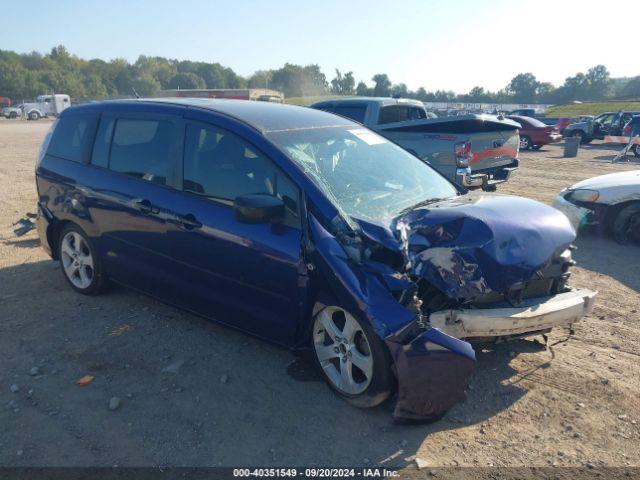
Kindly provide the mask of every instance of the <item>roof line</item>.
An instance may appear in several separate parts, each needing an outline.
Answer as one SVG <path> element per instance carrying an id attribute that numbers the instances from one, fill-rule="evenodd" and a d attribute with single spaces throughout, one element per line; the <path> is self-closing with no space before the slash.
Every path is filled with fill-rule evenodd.
<path id="1" fill-rule="evenodd" d="M 155 103 L 165 105 L 180 106 L 186 109 L 195 109 L 205 111 L 214 112 L 222 116 L 236 121 L 251 128 L 261 134 L 264 135 L 266 131 L 255 125 L 243 119 L 238 117 L 211 107 L 205 107 L 198 105 L 194 105 L 185 103 L 168 101 L 162 101 L 162 99 L 136 99 L 133 101 L 137 101 L 141 103 Z"/>

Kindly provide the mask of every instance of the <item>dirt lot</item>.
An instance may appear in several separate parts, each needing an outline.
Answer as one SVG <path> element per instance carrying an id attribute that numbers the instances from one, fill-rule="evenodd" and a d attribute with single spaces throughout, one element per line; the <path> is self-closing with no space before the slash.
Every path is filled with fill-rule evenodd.
<path id="1" fill-rule="evenodd" d="M 568 338 L 565 331 L 553 331 L 549 351 L 529 339 L 478 350 L 478 368 L 467 399 L 434 425 L 400 426 L 392 424 L 389 405 L 366 411 L 357 410 L 335 397 L 306 364 L 289 352 L 117 287 L 102 297 L 90 298 L 75 294 L 66 284 L 58 266 L 43 253 L 35 233 L 16 239 L 10 224 L 35 206 L 34 160 L 49 123 L 0 120 L 0 439 L 0 465 L 110 466 L 321 465 L 388 465 L 415 468 L 416 458 L 428 465 L 501 466 L 615 466 L 640 465 L 640 331 L 638 321 L 640 306 L 640 248 L 619 246 L 609 239 L 579 238 L 573 285 L 600 290 L 594 314 L 577 325 L 575 336 Z M 499 191 L 526 196 L 549 203 L 560 189 L 579 180 L 610 172 L 638 169 L 639 165 L 610 164 L 615 150 L 596 144 L 582 149 L 578 159 L 563 159 L 559 145 L 522 154 L 519 175 Z M 90 385 L 80 388 L 74 382 L 87 373 L 96 377 Z M 109 400 L 115 396 L 122 400 L 118 410 L 109 410 Z"/>

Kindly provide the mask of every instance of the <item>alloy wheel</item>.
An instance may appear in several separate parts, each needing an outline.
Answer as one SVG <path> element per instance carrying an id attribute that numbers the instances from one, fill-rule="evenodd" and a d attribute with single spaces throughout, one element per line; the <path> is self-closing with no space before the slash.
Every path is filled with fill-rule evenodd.
<path id="1" fill-rule="evenodd" d="M 364 392 L 370 384 L 372 379 L 374 364 L 370 346 L 364 331 L 358 322 L 346 311 L 338 307 L 327 307 L 317 315 L 314 325 L 314 333 L 313 337 L 315 352 L 321 367 L 331 384 L 337 389 L 347 395 L 358 395 Z"/>
<path id="2" fill-rule="evenodd" d="M 70 231 L 63 237 L 60 251 L 63 268 L 66 276 L 73 285 L 80 289 L 85 289 L 91 286 L 94 276 L 94 261 L 88 245 L 85 239 L 78 233 L 74 231 Z"/>

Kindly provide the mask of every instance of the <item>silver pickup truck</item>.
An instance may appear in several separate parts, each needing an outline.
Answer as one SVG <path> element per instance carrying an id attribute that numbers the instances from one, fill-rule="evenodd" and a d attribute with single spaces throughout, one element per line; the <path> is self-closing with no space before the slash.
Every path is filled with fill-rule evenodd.
<path id="1" fill-rule="evenodd" d="M 510 120 L 490 115 L 469 115 L 439 118 L 427 111 L 421 101 L 407 99 L 357 97 L 317 102 L 310 107 L 346 117 L 361 123 L 426 161 L 447 178 L 467 188 L 481 188 L 494 191 L 496 184 L 506 181 L 518 167 L 519 138 L 518 131 L 520 125 Z"/>

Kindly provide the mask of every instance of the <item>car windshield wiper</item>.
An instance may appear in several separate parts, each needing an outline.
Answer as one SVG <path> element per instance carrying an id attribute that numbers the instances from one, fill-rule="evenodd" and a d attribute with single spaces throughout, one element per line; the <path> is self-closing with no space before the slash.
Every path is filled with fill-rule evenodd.
<path id="1" fill-rule="evenodd" d="M 406 213 L 417 208 L 428 205 L 432 203 L 447 200 L 447 198 L 430 198 L 421 201 L 404 209 L 401 210 L 398 215 L 401 215 Z"/>

